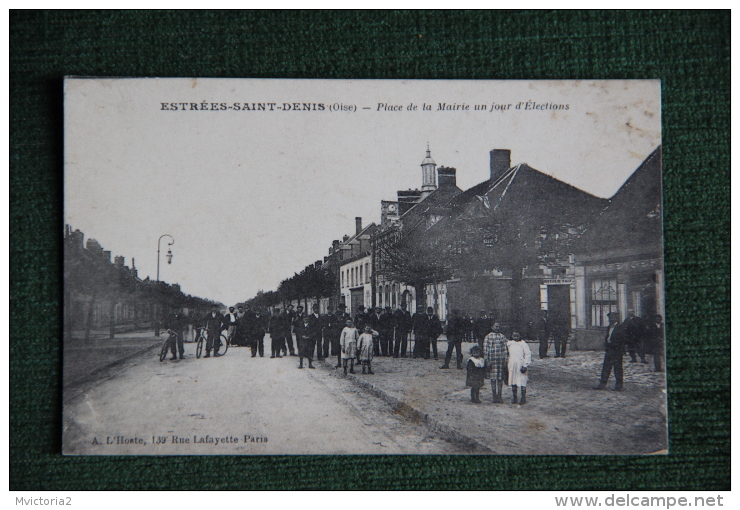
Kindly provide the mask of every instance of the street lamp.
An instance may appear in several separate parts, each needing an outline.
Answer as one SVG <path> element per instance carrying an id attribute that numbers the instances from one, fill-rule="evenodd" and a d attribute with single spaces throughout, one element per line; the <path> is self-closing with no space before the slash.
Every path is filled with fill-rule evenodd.
<path id="1" fill-rule="evenodd" d="M 160 247 L 161 239 L 165 237 L 169 237 L 172 241 L 167 244 L 170 246 L 174 244 L 174 239 L 170 234 L 165 234 L 160 236 L 158 240 L 157 259 L 157 277 L 156 281 L 159 282 L 160 280 Z M 172 254 L 171 249 L 168 248 L 168 251 L 166 255 L 167 260 L 168 264 L 171 264 L 172 258 Z"/>
<path id="2" fill-rule="evenodd" d="M 160 280 L 160 244 L 162 238 L 167 237 L 171 239 L 171 242 L 168 243 L 168 247 L 174 244 L 174 239 L 170 234 L 165 234 L 160 236 L 158 240 L 157 259 L 157 278 L 156 280 L 158 284 Z M 159 337 L 160 333 L 159 312 L 158 306 L 156 310 L 155 323 L 155 336 Z M 172 253 L 169 247 L 166 256 L 168 264 L 171 264 L 172 258 Z"/>

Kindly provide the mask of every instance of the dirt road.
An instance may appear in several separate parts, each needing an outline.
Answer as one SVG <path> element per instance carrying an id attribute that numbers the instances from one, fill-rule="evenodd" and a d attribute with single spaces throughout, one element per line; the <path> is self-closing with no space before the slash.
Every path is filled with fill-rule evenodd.
<path id="1" fill-rule="evenodd" d="M 197 360 L 192 353 L 192 344 L 188 344 L 186 360 L 159 362 L 154 351 L 136 357 L 65 389 L 64 434 L 64 453 L 69 454 L 116 455 L 121 454 L 157 455 L 176 454 L 412 454 L 427 453 L 448 454 L 469 452 L 466 446 L 446 440 L 420 423 L 415 423 L 395 413 L 389 405 L 326 370 L 297 369 L 297 358 L 252 358 L 248 348 L 233 348 L 223 357 Z"/>

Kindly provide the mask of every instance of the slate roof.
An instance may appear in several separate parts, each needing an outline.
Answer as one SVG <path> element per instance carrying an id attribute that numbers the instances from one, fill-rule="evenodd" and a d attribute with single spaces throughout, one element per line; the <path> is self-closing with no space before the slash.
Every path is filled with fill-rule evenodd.
<path id="1" fill-rule="evenodd" d="M 577 253 L 591 253 L 618 248 L 634 248 L 642 251 L 653 248 L 662 250 L 662 147 L 658 146 L 645 160 L 626 181 L 609 201 L 575 246 Z"/>

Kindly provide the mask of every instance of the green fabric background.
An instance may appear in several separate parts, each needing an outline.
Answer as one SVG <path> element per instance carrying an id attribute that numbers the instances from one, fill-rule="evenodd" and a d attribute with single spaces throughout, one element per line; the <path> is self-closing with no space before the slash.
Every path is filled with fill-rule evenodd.
<path id="1" fill-rule="evenodd" d="M 14 11 L 10 15 L 10 482 L 11 490 L 52 489 L 309 489 L 730 489 L 730 479 L 729 228 L 730 224 L 730 11 L 646 12 L 175 12 Z M 662 79 L 663 96 L 663 148 L 670 436 L 671 455 L 642 457 L 486 457 L 480 456 L 326 457 L 63 457 L 61 453 L 61 339 L 62 139 L 62 79 L 64 75 L 191 77 L 478 79 Z"/>

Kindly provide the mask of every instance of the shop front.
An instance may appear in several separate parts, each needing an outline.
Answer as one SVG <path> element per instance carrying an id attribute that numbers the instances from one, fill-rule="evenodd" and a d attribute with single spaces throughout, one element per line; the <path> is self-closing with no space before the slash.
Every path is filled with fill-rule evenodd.
<path id="1" fill-rule="evenodd" d="M 626 260 L 584 260 L 576 266 L 575 290 L 576 296 L 576 310 L 575 345 L 581 349 L 602 349 L 604 337 L 608 323 L 607 313 L 618 312 L 622 321 L 626 318 L 629 310 L 633 310 L 637 317 L 649 317 L 656 314 L 664 315 L 665 299 L 663 293 L 663 263 L 660 257 L 636 257 Z"/>

